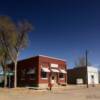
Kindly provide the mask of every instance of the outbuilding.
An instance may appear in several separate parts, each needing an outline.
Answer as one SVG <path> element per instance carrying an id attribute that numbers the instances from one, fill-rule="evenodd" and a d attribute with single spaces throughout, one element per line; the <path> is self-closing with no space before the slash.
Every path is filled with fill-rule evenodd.
<path id="1" fill-rule="evenodd" d="M 92 66 L 88 66 L 87 68 L 85 67 L 76 67 L 72 69 L 68 69 L 67 74 L 68 80 L 67 80 L 69 84 L 86 84 L 88 80 L 88 84 L 99 84 L 99 77 L 98 68 L 96 68 Z"/>

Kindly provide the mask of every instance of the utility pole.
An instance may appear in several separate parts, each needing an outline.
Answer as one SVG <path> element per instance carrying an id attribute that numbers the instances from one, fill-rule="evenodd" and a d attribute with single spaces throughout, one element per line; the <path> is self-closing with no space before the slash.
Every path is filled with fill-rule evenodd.
<path id="1" fill-rule="evenodd" d="M 87 89 L 89 87 L 88 84 L 88 51 L 86 49 L 85 53 L 86 59 L 86 81 Z"/>

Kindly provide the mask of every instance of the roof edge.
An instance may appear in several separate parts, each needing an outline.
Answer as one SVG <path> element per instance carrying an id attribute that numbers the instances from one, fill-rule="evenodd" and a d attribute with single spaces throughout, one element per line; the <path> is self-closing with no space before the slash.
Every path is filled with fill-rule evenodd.
<path id="1" fill-rule="evenodd" d="M 53 59 L 60 60 L 66 62 L 66 60 L 64 59 L 62 59 L 54 57 L 43 55 L 39 55 L 37 56 L 44 57 L 45 57 Z"/>

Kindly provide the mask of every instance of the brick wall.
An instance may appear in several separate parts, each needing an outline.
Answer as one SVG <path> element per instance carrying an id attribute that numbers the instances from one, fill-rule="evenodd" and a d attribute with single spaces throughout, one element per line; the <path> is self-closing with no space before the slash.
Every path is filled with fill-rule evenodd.
<path id="1" fill-rule="evenodd" d="M 68 69 L 67 72 L 67 80 L 68 84 L 76 84 L 76 79 L 78 78 L 82 78 L 85 85 L 86 81 L 86 68 L 84 67 L 80 67 L 78 68 Z"/>

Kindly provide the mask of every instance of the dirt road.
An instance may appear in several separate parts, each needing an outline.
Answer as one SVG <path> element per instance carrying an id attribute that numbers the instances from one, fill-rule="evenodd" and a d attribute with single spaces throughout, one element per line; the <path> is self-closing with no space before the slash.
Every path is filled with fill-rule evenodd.
<path id="1" fill-rule="evenodd" d="M 47 91 L 40 91 L 34 90 L 22 89 L 16 90 L 10 89 L 12 90 L 4 89 L 0 89 L 0 100 L 100 100 L 100 86 L 94 87 L 95 88 L 91 87 L 87 89 L 86 87 L 78 87 L 77 89 L 77 86 L 73 88 L 68 88 L 67 90 L 67 88 L 63 90 L 59 90 Z"/>

